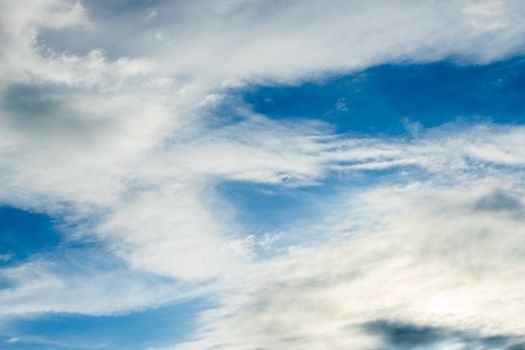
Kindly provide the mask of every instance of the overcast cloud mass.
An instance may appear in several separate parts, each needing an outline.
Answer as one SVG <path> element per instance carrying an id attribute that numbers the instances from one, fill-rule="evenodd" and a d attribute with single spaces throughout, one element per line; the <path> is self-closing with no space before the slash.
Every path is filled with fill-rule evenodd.
<path id="1" fill-rule="evenodd" d="M 145 350 L 402 349 L 525 349 L 525 101 L 525 2 L 518 0 L 476 0 L 268 1 L 0 0 L 0 349 L 141 349 Z"/>

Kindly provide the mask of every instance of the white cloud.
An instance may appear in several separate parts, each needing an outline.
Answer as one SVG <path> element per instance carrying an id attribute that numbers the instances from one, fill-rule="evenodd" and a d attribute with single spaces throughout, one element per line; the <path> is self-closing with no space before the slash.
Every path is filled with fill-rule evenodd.
<path id="1" fill-rule="evenodd" d="M 239 349 L 254 348 L 365 349 L 382 348 L 380 335 L 367 333 L 365 325 L 378 320 L 464 331 L 481 336 L 521 336 L 525 330 L 525 320 L 521 314 L 525 301 L 522 296 L 523 282 L 518 278 L 524 271 L 523 233 L 525 228 L 524 189 L 518 177 L 513 182 L 491 178 L 445 186 L 438 179 L 407 185 L 382 186 L 342 198 L 315 231 L 307 227 L 298 229 L 315 236 L 323 234 L 332 239 L 327 244 L 296 248 L 280 258 L 256 265 L 239 284 L 238 288 L 223 296 L 224 306 L 203 314 L 201 332 L 198 340 L 180 345 L 176 349 Z M 493 195 L 495 189 L 513 196 L 522 206 L 500 210 L 479 209 L 475 203 Z M 464 343 L 460 348 L 469 348 Z"/>
<path id="2" fill-rule="evenodd" d="M 306 78 L 319 77 L 319 73 L 332 73 L 359 69 L 384 62 L 409 61 L 424 62 L 451 57 L 470 62 L 485 62 L 521 52 L 523 45 L 523 4 L 517 1 L 446 1 L 334 1 L 328 4 L 324 1 L 258 2 L 233 1 L 227 4 L 201 0 L 196 7 L 177 2 L 159 5 L 159 13 L 176 13 L 176 17 L 168 16 L 158 19 L 162 35 L 175 38 L 168 46 L 161 43 L 151 44 L 151 37 L 159 33 L 159 28 L 145 31 L 131 45 L 133 50 L 156 55 L 161 63 L 158 68 L 171 74 L 183 76 L 191 75 L 209 81 L 231 79 L 254 81 L 280 81 L 291 82 Z M 199 75 L 205 71 L 205 78 Z"/>
<path id="3" fill-rule="evenodd" d="M 489 213 L 471 209 L 487 188 L 500 188 L 521 198 L 521 183 L 516 174 L 524 167 L 524 128 L 481 126 L 458 129 L 451 127 L 415 133 L 413 140 L 357 138 L 331 134 L 330 126 L 321 123 L 272 121 L 244 110 L 236 111 L 241 121 L 220 120 L 208 110 L 220 100 L 228 100 L 228 89 L 264 82 L 295 83 L 391 62 L 425 62 L 453 57 L 462 63 L 485 63 L 523 53 L 525 5 L 520 1 L 333 1 L 250 2 L 234 1 L 169 2 L 120 18 L 96 16 L 76 1 L 44 0 L 36 2 L 19 1 L 1 3 L 0 66 L 0 203 L 90 221 L 84 233 L 104 239 L 109 249 L 131 265 L 130 276 L 114 282 L 115 273 L 73 277 L 61 270 L 28 264 L 1 272 L 17 280 L 15 287 L 0 291 L 0 307 L 4 315 L 37 312 L 112 313 L 170 300 L 182 292 L 160 286 L 158 291 L 136 275 L 143 271 L 168 276 L 189 284 L 210 279 L 240 297 L 223 299 L 224 307 L 206 314 L 203 338 L 196 348 L 228 342 L 231 348 L 260 347 L 285 348 L 287 343 L 314 348 L 362 347 L 377 342 L 353 325 L 382 317 L 485 332 L 517 333 L 524 330 L 517 311 L 522 306 L 519 294 L 520 250 L 521 213 Z M 328 172 L 417 166 L 416 174 L 429 173 L 432 181 L 405 187 L 385 186 L 343 203 L 338 219 L 328 217 L 323 230 L 308 227 L 297 229 L 341 244 L 324 247 L 298 247 L 286 256 L 255 264 L 253 249 L 268 243 L 251 241 L 236 222 L 234 209 L 215 191 L 215 185 L 225 179 L 290 186 L 317 185 Z M 40 37 L 46 30 L 68 36 L 74 27 L 75 40 L 85 43 L 84 52 L 65 52 Z M 503 230 L 509 238 L 500 241 L 497 234 Z M 513 301 L 502 306 L 497 300 Z"/>

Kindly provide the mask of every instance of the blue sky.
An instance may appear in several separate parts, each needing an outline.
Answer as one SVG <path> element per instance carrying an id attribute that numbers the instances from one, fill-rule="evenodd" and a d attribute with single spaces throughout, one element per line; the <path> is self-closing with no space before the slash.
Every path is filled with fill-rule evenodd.
<path id="1" fill-rule="evenodd" d="M 524 284 L 518 277 L 525 273 L 525 125 L 525 20 L 525 5 L 514 0 L 392 1 L 179 1 L 133 1 L 42 0 L 0 3 L 0 193 L 0 349 L 109 349 L 164 350 L 245 349 L 521 349 L 525 347 Z"/>
<path id="2" fill-rule="evenodd" d="M 178 304 L 120 315 L 100 316 L 88 316 L 72 314 L 57 314 L 23 317 L 12 322 L 7 326 L 8 334 L 4 336 L 4 348 L 9 349 L 93 349 L 99 348 L 106 349 L 117 349 L 121 348 L 136 349 L 142 349 L 152 346 L 167 345 L 184 340 L 193 331 L 195 314 L 210 306 L 205 301 L 197 299 Z M 19 340 L 9 342 L 10 338 Z"/>
<path id="3" fill-rule="evenodd" d="M 25 260 L 35 254 L 42 254 L 56 249 L 61 240 L 61 234 L 55 231 L 49 217 L 42 214 L 34 214 L 18 209 L 10 207 L 3 207 L 0 212 L 0 219 L 2 227 L 2 246 L 1 255 L 3 256 L 2 265 L 13 264 Z"/>
<path id="4" fill-rule="evenodd" d="M 466 65 L 449 60 L 417 65 L 410 64 L 382 65 L 374 67 L 349 75 L 328 77 L 320 81 L 309 82 L 296 86 L 273 86 L 255 87 L 244 96 L 244 100 L 257 112 L 276 118 L 311 118 L 324 120 L 334 125 L 339 132 L 392 135 L 406 132 L 402 120 L 420 123 L 425 128 L 437 127 L 446 123 L 459 121 L 472 122 L 491 121 L 497 123 L 523 123 L 524 104 L 522 98 L 524 61 L 520 57 L 485 65 Z"/>

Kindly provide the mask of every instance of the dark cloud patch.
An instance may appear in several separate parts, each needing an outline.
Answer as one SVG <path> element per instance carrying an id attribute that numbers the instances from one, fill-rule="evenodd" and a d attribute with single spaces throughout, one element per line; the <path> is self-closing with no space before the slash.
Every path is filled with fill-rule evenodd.
<path id="1" fill-rule="evenodd" d="M 368 333 L 380 337 L 384 344 L 383 350 L 387 350 L 404 349 L 402 350 L 415 349 L 439 349 L 448 344 L 453 344 L 458 346 L 462 349 L 494 349 L 517 350 L 525 349 L 525 339 L 520 337 L 503 335 L 485 337 L 466 331 L 412 324 L 379 320 L 364 324 L 364 330 Z"/>
<path id="2" fill-rule="evenodd" d="M 520 199 L 516 196 L 505 192 L 500 190 L 498 190 L 478 200 L 475 204 L 475 209 L 481 211 L 492 211 L 501 212 L 505 211 L 512 212 L 517 212 L 523 209 L 523 204 Z"/>
<path id="3" fill-rule="evenodd" d="M 386 343 L 400 347 L 414 347 L 436 343 L 443 339 L 443 335 L 440 329 L 429 327 L 424 327 L 404 324 L 387 322 L 388 321 L 375 321 L 367 324 L 365 327 L 368 332 L 378 335 L 385 340 Z"/>
<path id="4" fill-rule="evenodd" d="M 87 142 L 99 131 L 107 128 L 110 121 L 106 118 L 92 118 L 76 108 L 70 102 L 71 96 L 65 93 L 61 87 L 52 85 L 13 84 L 6 89 L 0 99 L 4 119 L 8 125 L 21 134 L 31 136 L 34 140 L 67 139 L 71 138 L 80 142 Z"/>
<path id="5" fill-rule="evenodd" d="M 525 350 L 525 344 L 514 344 L 516 345 L 512 345 L 506 348 L 508 349 L 505 350 Z"/>
<path id="6" fill-rule="evenodd" d="M 85 0 L 81 2 L 87 13 L 89 20 L 93 25 L 90 29 L 83 26 L 71 26 L 63 28 L 43 28 L 39 30 L 37 38 L 38 44 L 49 48 L 56 52 L 66 52 L 84 56 L 94 49 L 102 50 L 107 58 L 116 59 L 122 56 L 134 57 L 138 48 L 129 44 L 136 41 L 140 36 L 162 24 L 155 21 L 149 21 L 148 16 L 159 7 L 168 2 L 168 0 L 113 0 L 109 1 Z M 150 41 L 154 36 L 149 36 Z"/>
<path id="7" fill-rule="evenodd" d="M 13 84 L 7 88 L 3 97 L 3 104 L 7 110 L 17 115 L 17 120 L 24 119 L 35 120 L 39 118 L 43 118 L 51 114 L 53 114 L 60 109 L 61 105 L 57 99 L 52 97 L 54 94 L 53 87 L 24 84 Z"/>

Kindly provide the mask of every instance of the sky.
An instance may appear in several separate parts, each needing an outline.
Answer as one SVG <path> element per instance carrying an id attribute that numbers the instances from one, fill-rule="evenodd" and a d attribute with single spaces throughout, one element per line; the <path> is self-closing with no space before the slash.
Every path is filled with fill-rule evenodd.
<path id="1" fill-rule="evenodd" d="M 282 349 L 429 350 L 525 349 L 525 188 L 525 2 L 518 0 L 288 0 L 198 0 L 194 1 L 164 0 L 0 0 L 0 350 L 278 350 Z"/>

